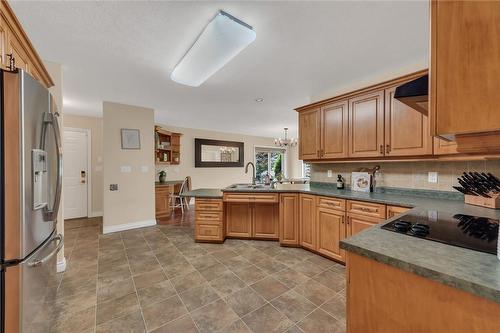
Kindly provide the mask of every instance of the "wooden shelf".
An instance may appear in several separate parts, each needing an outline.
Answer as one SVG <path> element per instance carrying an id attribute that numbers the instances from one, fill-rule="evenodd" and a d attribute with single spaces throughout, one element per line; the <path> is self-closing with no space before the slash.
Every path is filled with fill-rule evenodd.
<path id="1" fill-rule="evenodd" d="M 155 163 L 158 165 L 178 165 L 180 162 L 180 139 L 181 133 L 176 133 L 168 131 L 164 129 L 159 126 L 155 126 L 155 147 L 154 153 Z M 157 148 L 162 142 L 167 142 L 171 145 L 167 148 Z"/>

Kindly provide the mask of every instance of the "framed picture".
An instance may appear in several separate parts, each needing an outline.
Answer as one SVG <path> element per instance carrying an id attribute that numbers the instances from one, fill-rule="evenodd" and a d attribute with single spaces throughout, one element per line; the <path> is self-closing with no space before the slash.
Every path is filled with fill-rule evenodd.
<path id="1" fill-rule="evenodd" d="M 122 149 L 140 149 L 140 130 L 138 129 L 121 129 L 121 145 Z"/>

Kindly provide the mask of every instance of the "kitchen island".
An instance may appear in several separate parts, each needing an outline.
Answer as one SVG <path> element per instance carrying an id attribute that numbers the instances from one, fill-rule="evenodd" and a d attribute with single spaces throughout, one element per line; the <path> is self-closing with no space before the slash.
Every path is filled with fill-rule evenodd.
<path id="1" fill-rule="evenodd" d="M 275 200 L 271 195 L 278 195 L 276 202 L 266 204 L 278 206 L 279 227 L 276 239 L 283 245 L 302 247 L 337 261 L 347 263 L 348 299 L 348 332 L 455 332 L 500 331 L 500 262 L 495 255 L 489 254 L 412 237 L 381 229 L 382 225 L 398 217 L 388 212 L 395 207 L 405 207 L 413 212 L 429 212 L 433 214 L 457 213 L 481 216 L 496 219 L 500 218 L 500 211 L 466 205 L 460 195 L 442 192 L 386 189 L 371 193 L 354 192 L 349 190 L 338 190 L 333 186 L 314 182 L 310 186 L 279 186 L 274 189 L 268 188 L 244 189 L 231 187 L 220 190 L 197 190 L 186 193 L 186 196 L 199 197 L 206 208 L 206 200 L 210 200 L 218 210 L 218 242 L 223 242 L 227 235 L 227 207 L 239 202 L 231 202 L 235 197 L 247 200 L 246 205 L 256 204 L 261 200 L 259 195 L 266 195 L 267 200 Z M 241 238 L 258 238 L 251 231 Z M 248 219 L 239 223 L 252 226 Z M 272 223 L 276 223 L 274 215 L 268 216 Z"/>

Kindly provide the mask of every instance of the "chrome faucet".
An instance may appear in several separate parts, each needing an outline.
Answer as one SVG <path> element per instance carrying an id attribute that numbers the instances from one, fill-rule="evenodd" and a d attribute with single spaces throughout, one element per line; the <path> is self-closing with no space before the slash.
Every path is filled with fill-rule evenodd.
<path id="1" fill-rule="evenodd" d="M 253 162 L 248 162 L 245 167 L 245 173 L 248 173 L 248 166 L 251 165 L 253 169 L 252 178 L 252 185 L 254 186 L 256 185 L 256 181 L 255 166 Z"/>

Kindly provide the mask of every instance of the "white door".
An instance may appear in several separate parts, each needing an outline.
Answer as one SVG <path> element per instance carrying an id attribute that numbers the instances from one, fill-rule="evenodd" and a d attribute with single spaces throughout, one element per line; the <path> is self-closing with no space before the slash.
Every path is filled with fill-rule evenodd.
<path id="1" fill-rule="evenodd" d="M 87 207 L 87 190 L 88 176 L 87 163 L 88 159 L 87 134 L 86 130 L 70 129 L 65 129 L 63 141 L 64 171 L 64 179 L 63 181 L 64 189 L 63 193 L 64 197 L 64 219 L 78 218 L 88 216 Z"/>

